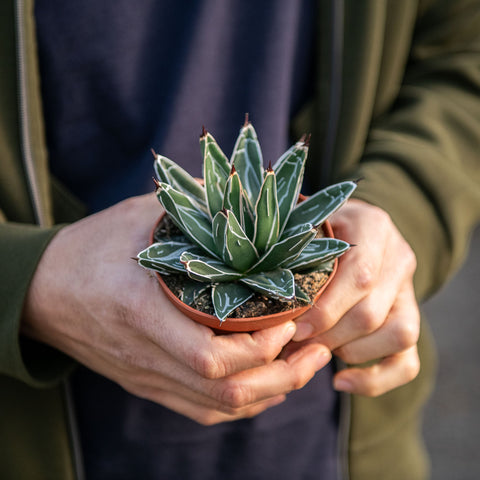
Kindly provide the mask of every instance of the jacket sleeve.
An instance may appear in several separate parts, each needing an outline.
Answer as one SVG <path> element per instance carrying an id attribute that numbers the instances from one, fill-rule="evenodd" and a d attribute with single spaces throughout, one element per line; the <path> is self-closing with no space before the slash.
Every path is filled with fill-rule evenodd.
<path id="1" fill-rule="evenodd" d="M 21 161 L 20 130 L 21 120 L 18 107 L 19 94 L 17 65 L 19 61 L 20 51 L 17 40 L 15 1 L 0 2 L 0 202 L 0 375 L 6 375 L 37 387 L 48 386 L 57 382 L 70 371 L 74 362 L 61 353 L 40 343 L 27 339 L 19 332 L 24 300 L 39 260 L 48 243 L 60 227 L 36 227 L 24 167 Z M 31 139 L 32 152 L 38 162 L 38 176 L 41 181 L 41 195 L 45 203 L 49 202 L 55 188 L 46 167 L 46 162 L 35 45 L 33 2 L 26 2 L 22 23 L 25 33 L 22 53 L 28 53 L 23 57 L 27 92 L 29 99 L 28 121 Z M 49 203 L 47 209 L 58 222 L 74 221 L 65 214 L 72 209 L 70 203 L 63 195 L 57 202 L 55 209 Z"/>
<path id="2" fill-rule="evenodd" d="M 32 386 L 42 387 L 52 385 L 68 373 L 73 366 L 73 361 L 61 353 L 47 346 L 23 337 L 20 333 L 20 324 L 25 296 L 39 260 L 47 244 L 60 227 L 45 228 L 24 224 L 8 222 L 2 222 L 0 226 L 0 300 L 0 373 L 16 378 Z"/>
<path id="3" fill-rule="evenodd" d="M 359 184 L 356 197 L 377 205 L 388 211 L 397 226 L 416 253 L 418 265 L 415 281 L 417 296 L 422 299 L 433 293 L 459 266 L 465 255 L 471 231 L 480 218 L 480 1 L 443 2 L 426 6 L 417 22 L 412 44 L 410 58 L 397 100 L 389 111 L 374 120 L 359 168 L 354 174 L 363 179 Z"/>

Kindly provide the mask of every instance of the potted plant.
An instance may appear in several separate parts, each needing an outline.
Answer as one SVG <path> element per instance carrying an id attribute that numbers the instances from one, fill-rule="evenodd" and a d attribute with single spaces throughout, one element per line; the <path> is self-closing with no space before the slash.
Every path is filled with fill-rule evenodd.
<path id="1" fill-rule="evenodd" d="M 198 181 L 171 160 L 155 153 L 156 194 L 165 211 L 152 232 L 151 245 L 138 254 L 137 261 L 143 267 L 155 271 L 162 287 L 170 300 L 190 318 L 216 329 L 231 331 L 252 331 L 271 326 L 296 317 L 312 306 L 335 273 L 338 257 L 351 248 L 348 243 L 334 238 L 327 218 L 347 200 L 356 187 L 354 182 L 347 181 L 327 187 L 306 199 L 300 195 L 308 149 L 308 139 L 306 135 L 264 171 L 261 150 L 255 130 L 247 118 L 238 136 L 230 161 L 224 154 L 211 134 L 203 129 L 200 141 L 204 162 L 202 183 Z"/>

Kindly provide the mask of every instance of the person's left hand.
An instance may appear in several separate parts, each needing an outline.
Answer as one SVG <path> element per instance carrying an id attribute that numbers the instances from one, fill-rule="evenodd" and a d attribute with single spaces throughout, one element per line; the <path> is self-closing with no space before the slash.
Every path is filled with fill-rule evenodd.
<path id="1" fill-rule="evenodd" d="M 297 332 L 292 340 L 304 343 L 316 342 L 326 346 L 350 366 L 334 376 L 334 387 L 338 390 L 370 396 L 377 396 L 408 382 L 417 376 L 420 366 L 417 347 L 420 325 L 420 315 L 413 288 L 413 276 L 416 266 L 416 257 L 389 217 L 383 210 L 359 200 L 351 200 L 330 218 L 336 237 L 356 245 L 341 258 L 336 276 L 314 307 L 297 320 Z M 378 359 L 375 365 L 361 368 L 356 365 Z"/>

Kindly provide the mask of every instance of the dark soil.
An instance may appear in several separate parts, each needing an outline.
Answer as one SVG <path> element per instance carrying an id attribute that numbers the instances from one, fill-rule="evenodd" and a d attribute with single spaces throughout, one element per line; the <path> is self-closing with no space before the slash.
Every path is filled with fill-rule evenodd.
<path id="1" fill-rule="evenodd" d="M 269 298 L 260 294 L 256 293 L 250 299 L 240 306 L 229 315 L 230 318 L 243 318 L 254 317 L 277 313 L 289 310 L 300 306 L 304 306 L 305 302 L 296 300 L 284 301 Z M 310 272 L 312 273 L 300 274 L 298 273 L 294 275 L 295 281 L 300 288 L 309 296 L 312 302 L 317 293 L 327 280 L 329 275 L 324 272 Z M 175 226 L 166 214 L 158 225 L 154 235 L 154 240 L 164 240 L 183 235 L 179 229 Z M 214 311 L 210 291 L 208 290 L 202 294 L 200 294 L 191 306 L 196 309 L 202 312 L 214 315 Z M 176 275 L 162 275 L 163 280 L 173 293 L 180 298 L 183 288 L 183 283 L 186 276 L 180 274 Z M 322 232 L 320 228 L 318 236 L 322 236 Z"/>

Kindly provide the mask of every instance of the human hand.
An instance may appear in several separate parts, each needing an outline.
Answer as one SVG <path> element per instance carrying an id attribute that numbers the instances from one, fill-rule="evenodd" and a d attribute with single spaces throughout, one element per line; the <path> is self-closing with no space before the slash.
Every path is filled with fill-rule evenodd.
<path id="1" fill-rule="evenodd" d="M 130 259 L 146 246 L 151 228 L 162 211 L 154 194 L 129 199 L 117 205 L 62 229 L 54 238 L 42 256 L 26 299 L 22 329 L 24 334 L 61 350 L 96 372 L 114 381 L 135 395 L 154 401 L 203 424 L 211 424 L 255 415 L 281 402 L 289 391 L 300 388 L 321 368 L 332 358 L 329 350 L 320 344 L 306 346 L 293 354 L 276 359 L 279 354 L 295 333 L 295 324 L 291 322 L 252 334 L 215 335 L 212 330 L 192 321 L 179 312 L 166 298 L 153 276 Z"/>
<path id="2" fill-rule="evenodd" d="M 338 390 L 370 396 L 377 396 L 406 383 L 416 377 L 420 367 L 417 347 L 420 325 L 420 316 L 413 288 L 413 276 L 416 266 L 416 260 L 413 252 L 384 211 L 360 200 L 351 200 L 330 218 L 336 237 L 355 245 L 340 261 L 336 277 L 313 308 L 297 320 L 297 331 L 294 337 L 295 342 L 310 339 L 306 343 L 318 342 L 326 346 L 337 356 L 351 366 L 335 374 L 334 387 Z M 352 366 L 379 359 L 375 365 L 363 368 Z"/>

